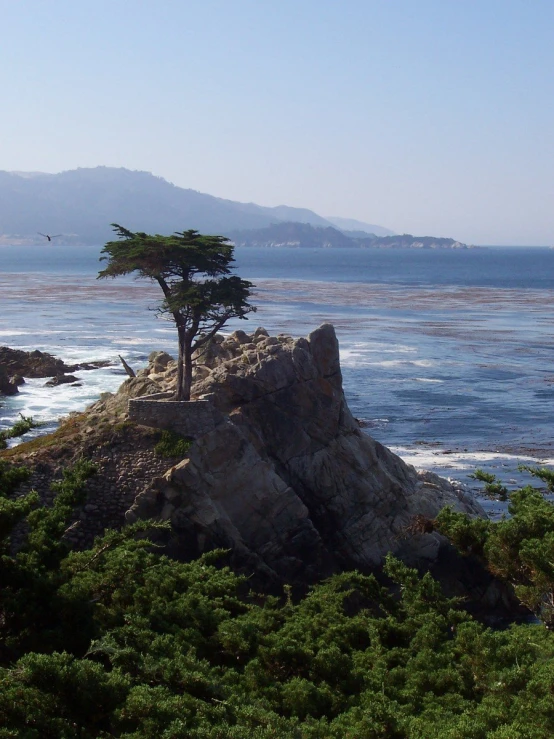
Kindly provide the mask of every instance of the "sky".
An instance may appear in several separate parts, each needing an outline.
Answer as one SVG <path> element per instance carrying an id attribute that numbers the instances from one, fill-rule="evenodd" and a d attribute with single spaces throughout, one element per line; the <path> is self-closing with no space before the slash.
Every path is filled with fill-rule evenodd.
<path id="1" fill-rule="evenodd" d="M 53 172 L 102 165 L 149 171 L 175 184 L 225 198 L 271 206 L 283 204 L 313 209 L 321 215 L 354 218 L 404 233 L 452 237 L 471 244 L 554 245 L 554 0 L 113 0 L 0 0 L 0 170 Z"/>

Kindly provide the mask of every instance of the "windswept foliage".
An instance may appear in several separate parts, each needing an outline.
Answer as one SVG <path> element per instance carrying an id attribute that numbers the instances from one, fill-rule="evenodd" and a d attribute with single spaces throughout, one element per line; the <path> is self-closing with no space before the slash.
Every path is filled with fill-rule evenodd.
<path id="1" fill-rule="evenodd" d="M 133 273 L 158 283 L 164 297 L 159 309 L 161 314 L 170 315 L 177 328 L 179 344 L 177 390 L 177 400 L 189 400 L 192 377 L 192 354 L 203 348 L 232 317 L 242 319 L 255 309 L 248 301 L 252 284 L 231 273 L 234 246 L 224 237 L 201 234 L 193 230 L 177 232 L 170 236 L 152 235 L 140 232 L 134 233 L 117 224 L 112 224 L 119 239 L 107 242 L 102 250 L 102 260 L 107 260 L 107 267 L 99 273 L 99 278 L 115 277 Z"/>
<path id="2" fill-rule="evenodd" d="M 7 439 L 20 437 L 32 429 L 40 426 L 40 422 L 35 422 L 33 418 L 24 416 L 20 413 L 20 420 L 16 421 L 10 429 L 2 431 L 0 431 L 0 449 L 3 449 L 7 447 Z"/>
<path id="3" fill-rule="evenodd" d="M 474 473 L 469 475 L 469 477 L 485 483 L 484 488 L 484 493 L 491 498 L 497 498 L 500 500 L 505 501 L 508 496 L 508 491 L 507 487 L 498 481 L 495 476 L 480 469 L 476 469 Z"/>
<path id="4" fill-rule="evenodd" d="M 541 491 L 527 485 L 509 495 L 508 517 L 496 522 L 472 518 L 445 508 L 438 516 L 435 523 L 437 529 L 449 538 L 462 553 L 476 555 L 494 575 L 511 584 L 519 600 L 547 625 L 554 626 L 554 504 L 545 497 Z M 525 468 L 548 485 L 548 489 L 552 490 L 553 472 L 545 468 Z M 496 484 L 494 479 L 486 482 Z"/>

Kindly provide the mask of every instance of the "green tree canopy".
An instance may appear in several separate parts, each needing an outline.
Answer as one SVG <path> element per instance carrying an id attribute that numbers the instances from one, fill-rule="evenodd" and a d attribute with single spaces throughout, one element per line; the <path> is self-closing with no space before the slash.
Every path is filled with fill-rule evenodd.
<path id="1" fill-rule="evenodd" d="M 161 314 L 170 315 L 177 327 L 179 346 L 176 400 L 189 400 L 192 380 L 193 353 L 207 344 L 220 329 L 232 318 L 243 318 L 256 309 L 248 301 L 252 284 L 231 273 L 234 247 L 224 236 L 203 235 L 193 230 L 177 232 L 169 236 L 134 233 L 117 224 L 112 224 L 119 239 L 105 243 L 101 259 L 108 262 L 106 268 L 99 273 L 98 278 L 114 277 L 135 273 L 140 277 L 151 279 L 160 285 L 164 297 L 159 309 Z"/>

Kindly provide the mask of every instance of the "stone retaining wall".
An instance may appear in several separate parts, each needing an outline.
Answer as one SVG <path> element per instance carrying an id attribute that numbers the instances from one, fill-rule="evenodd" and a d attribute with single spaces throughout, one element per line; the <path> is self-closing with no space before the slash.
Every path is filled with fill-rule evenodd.
<path id="1" fill-rule="evenodd" d="M 129 400 L 128 409 L 129 419 L 141 425 L 167 430 L 171 430 L 188 437 L 196 438 L 213 430 L 223 419 L 221 415 L 209 400 L 179 401 L 170 401 L 171 393 L 161 393 Z"/>

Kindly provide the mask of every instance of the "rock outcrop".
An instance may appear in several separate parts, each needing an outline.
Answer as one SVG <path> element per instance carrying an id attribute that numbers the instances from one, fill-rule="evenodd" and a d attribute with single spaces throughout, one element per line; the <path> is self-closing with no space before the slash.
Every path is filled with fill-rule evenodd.
<path id="1" fill-rule="evenodd" d="M 30 352 L 0 346 L 0 394 L 10 395 L 18 392 L 17 386 L 23 382 L 23 378 L 42 378 L 51 377 L 56 379 L 49 384 L 53 386 L 77 381 L 77 378 L 68 379 L 67 373 L 83 370 L 97 369 L 108 365 L 108 361 L 98 361 L 69 365 L 65 364 L 62 360 L 48 353 L 37 350 Z"/>
<path id="2" fill-rule="evenodd" d="M 67 371 L 69 371 L 69 367 L 61 360 L 48 353 L 37 350 L 30 352 L 14 349 L 7 347 L 0 347 L 0 365 L 4 367 L 9 374 L 13 375 L 17 374 L 25 377 L 34 378 L 48 377 L 62 374 Z"/>
<path id="3" fill-rule="evenodd" d="M 51 380 L 49 380 L 45 383 L 45 387 L 55 387 L 64 384 L 74 384 L 79 382 L 79 379 L 73 375 L 68 375 L 62 374 L 54 376 Z"/>
<path id="4" fill-rule="evenodd" d="M 194 439 L 187 456 L 144 489 L 126 515 L 129 522 L 139 517 L 156 517 L 171 521 L 173 533 L 168 547 L 173 553 L 191 557 L 213 546 L 231 549 L 233 563 L 262 576 L 292 582 L 309 582 L 344 568 L 374 569 L 391 550 L 414 564 L 435 561 L 442 540 L 435 533 L 414 533 L 410 528 L 415 516 L 434 517 L 445 504 L 476 515 L 483 513 L 477 504 L 461 490 L 431 473 L 420 473 L 361 430 L 347 407 L 343 392 L 337 339 L 332 325 L 323 325 L 306 338 L 270 337 L 263 328 L 249 335 L 239 330 L 227 338 L 217 337 L 203 357 L 197 358 L 193 397 L 211 401 L 222 419 L 215 429 Z M 166 354 L 151 355 L 150 367 L 125 383 L 129 395 L 133 384 L 149 382 L 151 390 L 166 391 L 174 384 L 175 365 Z"/>
<path id="5" fill-rule="evenodd" d="M 18 393 L 18 384 L 15 378 L 9 376 L 5 368 L 0 364 L 0 395 L 14 395 Z"/>

